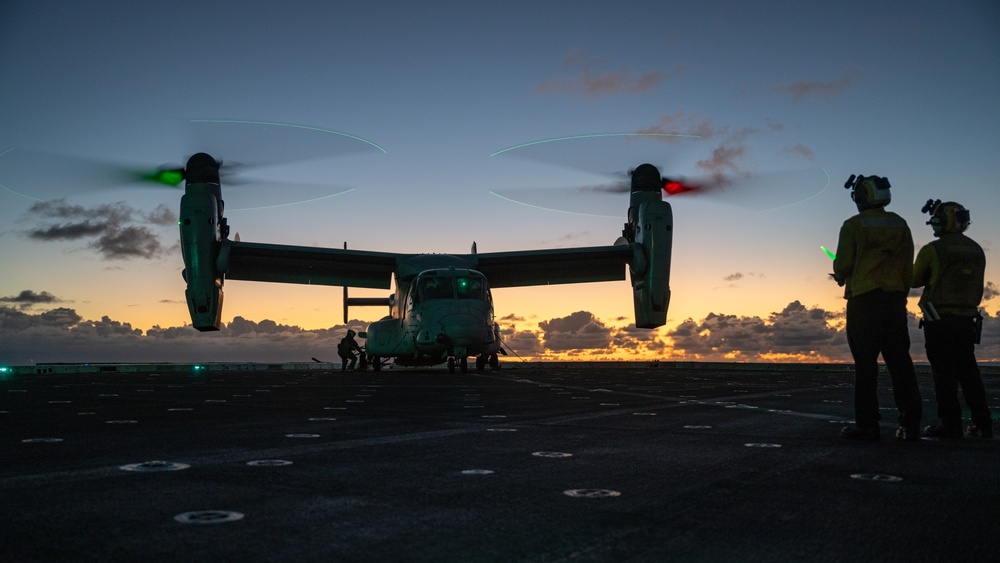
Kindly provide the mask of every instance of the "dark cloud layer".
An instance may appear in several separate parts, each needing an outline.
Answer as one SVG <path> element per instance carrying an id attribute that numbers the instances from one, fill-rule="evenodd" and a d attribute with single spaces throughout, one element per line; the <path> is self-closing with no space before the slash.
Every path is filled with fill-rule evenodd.
<path id="1" fill-rule="evenodd" d="M 633 323 L 624 327 L 612 327 L 586 310 L 540 322 L 536 326 L 514 315 L 501 319 L 501 339 L 511 354 L 507 361 L 556 359 L 597 360 L 616 358 L 719 361 L 852 361 L 844 332 L 843 311 L 831 312 L 794 301 L 766 318 L 713 313 L 698 321 L 689 318 L 670 331 L 637 329 Z M 308 362 L 312 358 L 337 362 L 336 345 L 347 329 L 364 330 L 367 323 L 358 320 L 324 329 L 310 330 L 266 320 L 257 322 L 238 316 L 217 332 L 201 333 L 191 327 L 154 327 L 145 332 L 105 316 L 97 320 L 84 320 L 74 309 L 61 307 L 34 314 L 0 304 L 0 364 L 26 364 L 46 362 L 163 362 L 184 363 L 207 362 Z M 987 361 L 1000 361 L 1000 317 L 985 315 L 982 343 L 977 349 L 977 358 Z M 924 361 L 923 338 L 915 317 L 910 317 L 911 352 L 915 361 Z"/>
<path id="2" fill-rule="evenodd" d="M 28 314 L 10 307 L 0 306 L 0 364 L 27 364 L 43 362 L 141 362 L 145 363 L 230 362 L 278 362 L 309 361 L 313 357 L 331 361 L 337 361 L 336 345 L 349 327 L 361 331 L 367 324 L 356 320 L 327 329 L 309 330 L 283 325 L 267 320 L 258 323 L 238 317 L 218 332 L 202 333 L 189 326 L 163 328 L 156 325 L 145 333 L 127 323 L 115 321 L 105 316 L 100 321 L 84 320 L 74 309 L 58 308 L 35 315 Z"/>
<path id="3" fill-rule="evenodd" d="M 63 198 L 35 203 L 28 211 L 30 218 L 42 223 L 26 233 L 30 238 L 42 241 L 88 241 L 87 246 L 102 255 L 105 259 L 126 260 L 135 258 L 148 259 L 159 258 L 167 249 L 157 234 L 147 224 L 163 227 L 177 224 L 177 215 L 162 203 L 151 212 L 141 212 L 122 202 L 86 207 L 76 204 L 69 204 Z"/>
<path id="4" fill-rule="evenodd" d="M 22 309 L 27 309 L 39 304 L 44 304 L 57 303 L 62 301 L 47 291 L 36 292 L 31 290 L 23 290 L 17 296 L 0 297 L 0 303 L 11 303 L 15 304 Z"/>
<path id="5" fill-rule="evenodd" d="M 774 356 L 805 357 L 845 359 L 846 340 L 842 333 L 830 323 L 839 319 L 839 315 L 818 308 L 810 309 L 795 300 L 779 312 L 772 313 L 765 319 L 756 316 L 748 317 L 711 313 L 699 322 L 688 319 L 667 334 L 671 339 L 675 350 L 696 358 L 731 359 L 748 360 Z"/>
<path id="6" fill-rule="evenodd" d="M 612 342 L 612 329 L 588 312 L 580 311 L 569 316 L 540 322 L 538 326 L 542 331 L 542 338 L 547 349 L 556 352 L 564 352 L 576 349 L 609 350 Z"/>

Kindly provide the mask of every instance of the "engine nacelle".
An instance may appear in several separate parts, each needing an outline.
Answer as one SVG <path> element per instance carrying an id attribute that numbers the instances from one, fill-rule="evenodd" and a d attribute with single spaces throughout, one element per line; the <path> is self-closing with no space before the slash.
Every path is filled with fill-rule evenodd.
<path id="1" fill-rule="evenodd" d="M 217 262 L 221 246 L 222 233 L 221 218 L 221 189 L 218 184 L 210 183 L 189 184 L 181 199 L 179 228 L 182 254 L 185 266 L 183 276 L 187 284 L 186 297 L 193 326 L 200 331 L 220 330 L 223 295 L 224 275 L 218 271 Z"/>
<path id="2" fill-rule="evenodd" d="M 640 202 L 635 214 L 630 209 L 630 225 L 634 234 L 634 242 L 633 247 L 635 254 L 629 269 L 633 289 L 636 326 L 640 328 L 654 328 L 665 325 L 670 298 L 669 282 L 672 246 L 672 231 L 673 227 L 672 210 L 669 203 L 661 200 Z"/>

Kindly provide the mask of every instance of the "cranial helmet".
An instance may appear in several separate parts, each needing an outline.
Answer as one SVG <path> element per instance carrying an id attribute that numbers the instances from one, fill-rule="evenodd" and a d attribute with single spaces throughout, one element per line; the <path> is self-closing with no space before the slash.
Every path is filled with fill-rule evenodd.
<path id="1" fill-rule="evenodd" d="M 353 337 L 356 335 L 355 331 L 351 330 L 348 330 L 347 333 L 348 336 Z"/>
<path id="2" fill-rule="evenodd" d="M 853 188 L 851 196 L 859 210 L 881 207 L 888 205 L 891 201 L 891 197 L 890 184 L 887 178 L 875 176 L 856 176 L 852 175 L 849 180 L 845 183 L 845 188 Z"/>
<path id="3" fill-rule="evenodd" d="M 969 211 L 960 204 L 953 202 L 947 202 L 941 203 L 940 200 L 934 201 L 929 200 L 924 209 L 931 214 L 931 219 L 926 223 L 932 226 L 936 236 L 946 233 L 961 233 L 965 231 L 971 222 Z"/>

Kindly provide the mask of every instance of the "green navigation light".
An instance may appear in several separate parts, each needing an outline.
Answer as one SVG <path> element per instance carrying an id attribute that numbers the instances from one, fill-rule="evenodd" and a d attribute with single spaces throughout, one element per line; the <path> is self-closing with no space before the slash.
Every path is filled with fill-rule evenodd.
<path id="1" fill-rule="evenodd" d="M 820 246 L 821 250 L 832 260 L 836 260 L 836 255 L 831 251 L 824 246 Z"/>
<path id="2" fill-rule="evenodd" d="M 183 180 L 183 171 L 179 170 L 159 170 L 142 176 L 143 180 L 170 186 L 178 186 Z"/>

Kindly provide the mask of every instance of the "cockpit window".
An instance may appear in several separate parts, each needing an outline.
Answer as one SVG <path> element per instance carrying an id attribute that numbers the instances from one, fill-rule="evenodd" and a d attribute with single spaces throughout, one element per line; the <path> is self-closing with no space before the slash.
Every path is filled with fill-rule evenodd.
<path id="1" fill-rule="evenodd" d="M 456 277 L 456 282 L 458 298 L 463 299 L 477 299 L 481 300 L 485 299 L 483 290 L 484 286 L 481 279 L 474 277 Z"/>
<path id="2" fill-rule="evenodd" d="M 434 275 L 428 274 L 419 277 L 416 284 L 417 292 L 417 302 L 434 299 L 468 299 L 489 300 L 485 279 L 479 276 L 469 275 L 462 275 L 453 277 L 448 275 Z"/>
<path id="3" fill-rule="evenodd" d="M 427 276 L 422 278 L 419 282 L 418 288 L 421 301 L 431 299 L 453 298 L 452 278 L 445 276 Z"/>

